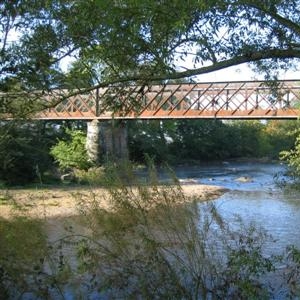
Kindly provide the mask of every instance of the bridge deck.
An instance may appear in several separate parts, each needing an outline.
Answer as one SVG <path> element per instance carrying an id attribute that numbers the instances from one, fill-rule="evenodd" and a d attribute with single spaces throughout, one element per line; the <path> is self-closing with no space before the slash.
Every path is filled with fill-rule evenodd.
<path id="1" fill-rule="evenodd" d="M 147 119 L 190 118 L 248 119 L 298 118 L 300 114 L 300 81 L 292 80 L 280 81 L 273 84 L 263 81 L 231 82 L 207 83 L 188 83 L 144 86 L 132 85 L 124 87 L 113 87 L 98 89 L 86 94 L 79 94 L 68 98 L 68 91 L 54 91 L 42 101 L 49 103 L 58 103 L 55 107 L 49 108 L 38 113 L 33 117 L 39 119 L 130 119 L 134 118 Z M 65 96 L 63 102 L 58 100 Z M 110 108 L 114 106 L 114 112 Z"/>

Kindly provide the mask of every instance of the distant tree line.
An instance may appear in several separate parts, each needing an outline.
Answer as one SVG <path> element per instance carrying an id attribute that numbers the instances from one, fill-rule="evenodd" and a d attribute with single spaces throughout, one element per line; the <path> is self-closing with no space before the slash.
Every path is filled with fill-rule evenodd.
<path id="1" fill-rule="evenodd" d="M 143 121 L 137 120 L 127 122 L 130 160 L 137 163 L 145 163 L 145 157 L 150 156 L 156 164 L 167 162 L 172 165 L 183 163 L 242 158 L 256 158 L 265 157 L 273 159 L 278 159 L 280 151 L 291 151 L 295 143 L 299 123 L 295 121 L 271 121 L 264 123 L 257 121 L 229 121 L 223 122 L 219 120 L 168 120 L 164 121 L 154 120 Z M 35 122 L 23 121 L 13 122 L 2 122 L 0 129 L 0 184 L 23 184 L 33 182 L 50 182 L 58 177 L 58 169 L 63 167 L 64 171 L 74 168 L 81 169 L 90 166 L 85 155 L 85 141 L 86 123 L 81 121 L 75 122 Z M 73 134 L 72 130 L 78 132 Z"/>
<path id="2" fill-rule="evenodd" d="M 273 159 L 278 159 L 279 152 L 292 148 L 295 142 L 296 134 L 295 130 L 299 123 L 295 121 L 269 121 L 265 123 L 258 121 L 231 121 L 209 120 L 168 120 L 166 121 L 152 120 L 150 121 L 137 121 L 128 123 L 129 131 L 129 143 L 131 160 L 139 162 L 143 162 L 145 153 L 152 157 L 156 163 L 166 162 L 173 163 L 196 161 L 218 160 L 239 158 L 243 157 L 254 158 L 258 158 L 265 157 Z"/>

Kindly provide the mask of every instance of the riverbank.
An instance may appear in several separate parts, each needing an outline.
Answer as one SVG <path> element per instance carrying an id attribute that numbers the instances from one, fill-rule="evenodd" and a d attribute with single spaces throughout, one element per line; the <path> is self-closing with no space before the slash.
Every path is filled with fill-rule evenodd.
<path id="1" fill-rule="evenodd" d="M 230 163 L 219 166 L 181 168 L 175 171 L 185 197 L 179 192 L 177 185 L 162 185 L 162 182 L 169 182 L 164 174 L 159 173 L 161 185 L 153 187 L 143 186 L 149 194 L 128 186 L 114 191 L 115 209 L 122 208 L 117 214 L 111 214 L 109 203 L 109 194 L 107 189 L 68 185 L 35 189 L 14 189 L 0 190 L 0 225 L 2 232 L 2 257 L 8 272 L 16 265 L 19 269 L 25 264 L 29 267 L 25 271 L 17 269 L 17 284 L 23 277 L 37 276 L 32 267 L 44 255 L 40 249 L 51 249 L 50 254 L 42 264 L 43 270 L 47 270 L 48 258 L 58 264 L 58 268 L 45 273 L 46 279 L 43 283 L 46 288 L 50 278 L 54 278 L 67 299 L 79 298 L 78 294 L 87 296 L 90 292 L 98 299 L 121 298 L 116 289 L 106 289 L 106 284 L 99 295 L 96 291 L 103 282 L 109 279 L 109 287 L 114 286 L 117 278 L 125 278 L 125 288 L 122 292 L 127 292 L 128 283 L 135 283 L 154 276 L 165 287 L 164 278 L 174 278 L 163 272 L 171 266 L 163 264 L 169 260 L 157 260 L 152 248 L 160 255 L 167 249 L 175 257 L 171 260 L 173 271 L 182 265 L 182 257 L 187 258 L 184 262 L 187 279 L 195 266 L 210 266 L 203 272 L 204 284 L 208 277 L 224 276 L 225 281 L 233 282 L 230 277 L 242 278 L 231 270 L 244 273 L 244 268 L 237 268 L 235 262 L 231 264 L 224 264 L 216 257 L 211 256 L 220 245 L 238 245 L 241 249 L 248 248 L 246 260 L 264 268 L 265 255 L 268 262 L 272 255 L 284 255 L 288 244 L 299 247 L 299 226 L 300 200 L 299 193 L 287 194 L 276 185 L 273 178 L 279 174 L 285 174 L 284 165 L 264 163 Z M 278 269 L 276 263 L 276 282 L 267 271 L 268 285 L 275 296 L 282 294 L 281 284 L 285 289 L 286 280 L 282 276 L 282 268 Z M 150 203 L 147 208 L 165 199 L 167 205 L 144 214 L 145 210 L 140 205 L 138 210 L 132 209 L 131 204 Z M 195 198 L 201 202 L 192 205 L 180 205 Z M 96 288 L 88 285 L 93 275 L 98 284 Z M 216 198 L 213 202 L 217 210 L 212 210 L 210 204 L 203 201 Z M 244 252 L 240 250 L 241 258 L 244 263 Z M 198 251 L 198 245 L 207 252 Z M 144 199 L 140 203 L 131 200 Z M 244 181 L 238 178 L 252 178 Z M 26 218 L 12 218 L 20 215 Z M 193 244 L 186 244 L 187 238 Z M 24 260 L 24 246 L 27 254 Z M 257 245 L 261 246 L 257 255 Z M 65 269 L 60 267 L 66 262 Z M 6 215 L 7 220 L 3 217 L 7 208 Z M 112 276 L 111 270 L 117 271 Z M 51 298 L 58 298 L 56 293 Z M 219 232 L 218 223 L 222 226 Z M 164 207 L 176 208 L 169 210 Z M 157 187 L 162 193 L 157 193 Z M 220 187 L 227 187 L 229 191 Z M 196 247 L 185 247 L 191 245 Z"/>
<path id="2" fill-rule="evenodd" d="M 71 187 L 66 188 L 31 189 L 10 189 L 0 191 L 0 217 L 7 219 L 17 215 L 24 215 L 36 218 L 68 217 L 78 215 L 78 202 L 90 202 L 93 198 L 101 199 L 101 205 L 106 209 L 109 205 L 108 189 L 102 188 Z M 216 199 L 226 192 L 228 190 L 218 186 L 216 186 L 197 184 L 182 185 L 182 190 L 187 200 L 196 198 L 199 201 L 204 201 Z"/>

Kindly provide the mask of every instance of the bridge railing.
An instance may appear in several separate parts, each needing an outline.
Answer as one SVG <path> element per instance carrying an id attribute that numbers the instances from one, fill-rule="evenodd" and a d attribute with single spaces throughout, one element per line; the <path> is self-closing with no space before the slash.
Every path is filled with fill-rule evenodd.
<path id="1" fill-rule="evenodd" d="M 47 95 L 43 95 L 39 112 L 34 114 L 34 118 L 45 119 L 108 119 L 115 118 L 126 119 L 137 118 L 146 119 L 157 118 L 161 119 L 168 118 L 219 118 L 223 119 L 246 118 L 295 118 L 299 117 L 300 99 L 300 81 L 288 80 L 275 82 L 255 81 L 204 83 L 191 83 L 156 85 L 147 85 L 143 86 L 133 85 L 118 87 L 117 86 L 93 90 L 88 93 L 83 93 L 65 90 L 55 90 Z"/>

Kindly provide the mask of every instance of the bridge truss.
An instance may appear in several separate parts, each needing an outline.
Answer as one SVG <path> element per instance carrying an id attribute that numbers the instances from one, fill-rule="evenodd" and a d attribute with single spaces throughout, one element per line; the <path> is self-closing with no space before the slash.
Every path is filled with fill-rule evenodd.
<path id="1" fill-rule="evenodd" d="M 136 118 L 141 119 L 199 118 L 238 119 L 288 119 L 298 118 L 300 111 L 300 81 L 288 80 L 271 83 L 263 81 L 256 81 L 205 83 L 189 83 L 143 86 L 133 85 L 118 87 L 111 87 L 94 90 L 88 93 L 67 96 L 68 91 L 54 91 L 44 99 L 48 104 L 52 102 L 59 103 L 55 106 L 48 108 L 36 114 L 33 118 L 42 119 L 130 119 Z M 62 96 L 66 99 L 58 101 Z"/>

